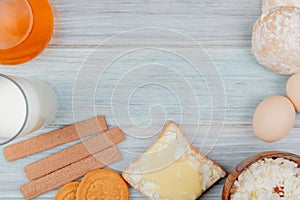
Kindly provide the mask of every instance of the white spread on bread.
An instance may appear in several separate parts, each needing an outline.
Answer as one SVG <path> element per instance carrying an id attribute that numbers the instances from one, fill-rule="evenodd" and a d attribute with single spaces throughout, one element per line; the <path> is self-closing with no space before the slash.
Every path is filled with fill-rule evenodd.
<path id="1" fill-rule="evenodd" d="M 137 161 L 133 162 L 123 174 L 124 177 L 129 183 L 143 194 L 149 199 L 154 200 L 168 199 L 179 200 L 195 200 L 206 190 L 218 180 L 226 175 L 223 169 L 200 153 L 194 149 L 176 124 L 170 122 L 165 129 L 161 136 Z"/>

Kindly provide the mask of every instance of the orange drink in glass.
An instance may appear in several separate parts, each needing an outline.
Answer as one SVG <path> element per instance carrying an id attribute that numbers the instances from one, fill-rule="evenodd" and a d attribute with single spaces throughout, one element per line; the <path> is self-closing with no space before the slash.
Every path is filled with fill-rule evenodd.
<path id="1" fill-rule="evenodd" d="M 7 65 L 14 65 L 26 62 L 32 59 L 41 53 L 47 46 L 52 36 L 54 24 L 54 18 L 51 6 L 47 0 L 0 0 L 0 64 Z"/>

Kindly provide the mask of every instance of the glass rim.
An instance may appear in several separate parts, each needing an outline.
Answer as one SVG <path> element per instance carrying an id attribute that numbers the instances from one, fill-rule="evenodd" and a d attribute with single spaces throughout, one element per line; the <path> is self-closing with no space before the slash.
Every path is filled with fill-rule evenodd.
<path id="1" fill-rule="evenodd" d="M 0 146 L 4 145 L 12 141 L 17 138 L 17 137 L 21 135 L 21 134 L 24 130 L 27 124 L 29 116 L 29 106 L 28 97 L 27 97 L 25 92 L 22 88 L 19 83 L 7 75 L 5 75 L 0 73 L 0 78 L 4 78 L 6 79 L 15 85 L 19 90 L 22 94 L 23 97 L 25 101 L 26 111 L 25 118 L 22 127 L 20 129 L 14 136 L 3 142 L 0 142 Z"/>
<path id="2" fill-rule="evenodd" d="M 7 47 L 3 48 L 0 48 L 0 50 L 6 50 L 11 49 L 18 46 L 19 45 L 27 39 L 33 28 L 34 24 L 34 15 L 31 4 L 30 3 L 28 0 L 21 0 L 28 9 L 29 15 L 30 24 L 29 25 L 27 28 L 26 32 L 22 38 L 18 41 L 13 44 L 11 44 Z"/>

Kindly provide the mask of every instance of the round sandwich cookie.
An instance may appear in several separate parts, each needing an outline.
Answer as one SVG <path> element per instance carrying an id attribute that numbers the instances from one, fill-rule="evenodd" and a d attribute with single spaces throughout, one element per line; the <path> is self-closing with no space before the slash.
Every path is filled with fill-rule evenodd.
<path id="1" fill-rule="evenodd" d="M 263 0 L 262 3 L 262 11 L 263 13 L 269 11 L 271 9 L 278 7 L 286 6 L 293 7 L 300 7 L 300 1 L 298 0 Z"/>
<path id="2" fill-rule="evenodd" d="M 0 24 L 2 28 L 0 31 L 5 37 L 0 44 L 0 64 L 7 65 L 15 65 L 27 62 L 34 58 L 42 52 L 46 47 L 50 41 L 53 33 L 54 23 L 54 17 L 52 9 L 50 4 L 48 0 L 26 0 L 27 7 L 19 3 L 25 0 L 12 0 L 0 8 L 0 16 L 4 15 L 4 20 Z M 19 39 L 19 42 L 15 41 L 12 43 L 7 43 L 7 41 L 11 41 L 11 39 L 15 32 L 19 32 L 20 37 L 14 39 Z M 21 9 L 24 14 L 20 14 L 18 21 L 16 17 L 20 11 Z M 29 12 L 25 12 L 26 9 Z M 20 33 L 20 28 L 22 30 Z"/>
<path id="3" fill-rule="evenodd" d="M 292 7 L 278 7 L 267 12 L 262 15 L 256 22 L 253 29 L 252 40 L 252 52 L 256 60 L 262 65 L 268 69 L 278 73 L 287 75 L 296 73 L 300 71 L 300 9 Z"/>
<path id="4" fill-rule="evenodd" d="M 54 199 L 55 200 L 75 200 L 76 198 L 76 194 L 78 187 L 80 183 L 81 182 L 73 182 L 69 183 L 64 186 L 59 190 Z"/>
<path id="5" fill-rule="evenodd" d="M 89 173 L 83 178 L 78 188 L 77 192 L 76 199 L 85 200 L 95 199 L 104 200 L 108 199 L 125 200 L 129 200 L 129 189 L 127 184 L 121 176 L 121 175 L 114 171 L 106 169 L 100 169 Z"/>

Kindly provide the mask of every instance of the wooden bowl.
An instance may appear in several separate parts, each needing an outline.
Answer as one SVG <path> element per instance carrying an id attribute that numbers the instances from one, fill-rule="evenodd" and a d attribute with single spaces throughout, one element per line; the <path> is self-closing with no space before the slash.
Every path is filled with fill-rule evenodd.
<path id="1" fill-rule="evenodd" d="M 229 175 L 227 178 L 223 188 L 222 196 L 222 200 L 230 200 L 231 190 L 233 186 L 235 181 L 238 179 L 239 175 L 251 165 L 256 162 L 264 158 L 284 158 L 284 159 L 292 161 L 300 165 L 300 156 L 298 155 L 293 154 L 285 152 L 276 151 L 272 151 L 270 152 L 264 152 L 250 157 L 241 162 Z"/>

